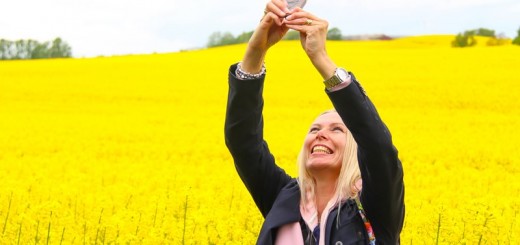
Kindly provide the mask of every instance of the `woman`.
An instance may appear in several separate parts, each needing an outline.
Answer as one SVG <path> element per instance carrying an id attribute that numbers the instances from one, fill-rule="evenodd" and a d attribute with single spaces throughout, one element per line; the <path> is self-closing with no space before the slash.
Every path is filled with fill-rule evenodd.
<path id="1" fill-rule="evenodd" d="M 256 244 L 398 244 L 404 217 L 404 191 L 402 167 L 387 128 L 381 120 L 375 108 L 352 73 L 336 66 L 327 53 L 325 47 L 328 26 L 327 22 L 299 8 L 288 10 L 286 0 L 271 0 L 266 7 L 265 14 L 250 40 L 242 62 L 231 66 L 229 76 L 229 91 L 225 127 L 226 144 L 232 155 L 239 175 L 249 191 L 265 219 Z M 324 79 L 326 93 L 334 106 L 335 111 L 328 111 L 317 117 L 311 126 L 298 159 L 300 171 L 298 179 L 292 178 L 277 166 L 263 138 L 262 94 L 265 71 L 263 62 L 268 49 L 279 41 L 290 28 L 299 32 L 301 44 L 311 62 Z M 291 93 L 289 84 L 286 92 Z"/>

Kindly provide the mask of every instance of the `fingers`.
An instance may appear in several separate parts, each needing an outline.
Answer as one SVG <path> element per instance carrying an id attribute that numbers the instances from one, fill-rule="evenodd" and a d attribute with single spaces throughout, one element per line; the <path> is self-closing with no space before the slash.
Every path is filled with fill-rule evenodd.
<path id="1" fill-rule="evenodd" d="M 327 30 L 328 26 L 328 22 L 315 16 L 314 15 L 299 8 L 296 8 L 290 15 L 283 19 L 283 23 L 288 27 L 297 31 L 301 31 L 306 32 L 313 29 L 322 29 Z"/>
<path id="2" fill-rule="evenodd" d="M 293 10 L 289 10 L 287 6 L 287 2 L 284 0 L 271 0 L 266 4 L 266 8 L 264 11 L 264 17 L 261 21 L 266 21 L 266 23 L 273 23 L 270 21 L 273 21 L 279 26 L 285 25 L 289 28 L 299 31 L 303 31 L 307 30 L 309 26 L 313 26 L 313 30 L 314 29 L 328 28 L 328 23 L 324 20 L 320 19 L 312 14 L 298 7 L 294 8 Z"/>
<path id="3" fill-rule="evenodd" d="M 283 24 L 282 19 L 277 16 L 277 15 L 272 12 L 267 12 L 264 16 L 261 21 L 261 23 L 267 25 L 267 26 L 271 26 L 272 22 L 276 23 L 278 26 L 282 26 Z"/>
<path id="4" fill-rule="evenodd" d="M 318 19 L 319 20 L 315 20 L 308 18 L 299 18 L 294 20 L 286 21 L 284 19 L 283 24 L 284 24 L 290 29 L 296 30 L 297 31 L 306 33 L 313 30 L 321 30 L 326 31 L 328 28 L 328 22 Z"/>
<path id="5" fill-rule="evenodd" d="M 309 25 L 316 21 L 320 21 L 322 20 L 318 18 L 312 14 L 303 10 L 299 8 L 296 8 L 289 16 L 285 17 L 284 22 L 285 23 L 293 25 L 301 25 L 305 24 Z"/>
<path id="6" fill-rule="evenodd" d="M 291 15 L 286 16 L 286 19 L 290 19 L 288 20 L 299 18 L 306 17 L 304 18 L 316 19 L 320 19 L 311 13 L 306 11 L 298 7 L 295 8 L 294 8 L 290 14 Z"/>
<path id="7" fill-rule="evenodd" d="M 274 13 L 275 14 L 280 18 L 283 18 L 292 12 L 287 8 L 287 4 L 285 0 L 271 0 L 271 1 L 267 3 L 265 11 Z"/>

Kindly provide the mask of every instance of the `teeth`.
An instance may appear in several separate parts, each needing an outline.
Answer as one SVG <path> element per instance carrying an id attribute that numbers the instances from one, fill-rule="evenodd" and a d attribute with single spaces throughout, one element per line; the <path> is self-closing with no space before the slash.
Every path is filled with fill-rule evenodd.
<path id="1" fill-rule="evenodd" d="M 327 154 L 331 154 L 332 153 L 331 150 L 324 146 L 318 145 L 319 146 L 315 146 L 312 150 L 312 153 L 318 152 L 322 152 Z"/>

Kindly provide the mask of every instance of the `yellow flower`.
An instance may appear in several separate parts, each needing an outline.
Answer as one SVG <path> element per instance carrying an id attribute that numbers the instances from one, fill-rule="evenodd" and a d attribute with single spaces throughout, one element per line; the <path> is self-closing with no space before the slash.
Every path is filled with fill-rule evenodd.
<path id="1" fill-rule="evenodd" d="M 231 157 L 224 145 L 223 129 L 227 92 L 228 66 L 242 58 L 245 45 L 231 46 L 177 53 L 82 59 L 62 59 L 0 62 L 0 243 L 84 243 L 203 244 L 254 244 L 263 219 L 235 171 Z M 462 49 L 449 48 L 453 36 L 424 36 L 377 42 L 329 42 L 327 50 L 337 64 L 355 73 L 390 129 L 404 166 L 406 193 L 406 220 L 401 238 L 403 244 L 453 244 L 519 243 L 520 182 L 518 176 L 520 169 L 520 106 L 518 96 L 520 49 L 511 45 Z M 273 47 L 266 61 L 268 74 L 265 84 L 265 136 L 278 164 L 296 177 L 296 158 L 308 126 L 320 112 L 333 107 L 323 92 L 322 80 L 303 53 L 298 41 L 285 41 Z"/>

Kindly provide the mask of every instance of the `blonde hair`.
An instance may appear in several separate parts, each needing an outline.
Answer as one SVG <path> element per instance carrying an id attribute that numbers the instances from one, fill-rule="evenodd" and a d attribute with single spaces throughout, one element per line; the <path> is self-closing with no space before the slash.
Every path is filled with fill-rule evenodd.
<path id="1" fill-rule="evenodd" d="M 346 141 L 344 149 L 342 153 L 342 162 L 340 172 L 336 184 L 334 198 L 336 199 L 336 203 L 341 204 L 342 200 L 355 198 L 359 191 L 355 186 L 356 182 L 361 178 L 357 154 L 357 144 L 353 137 L 351 132 L 348 129 L 345 135 Z M 316 203 L 315 196 L 316 184 L 315 180 L 306 167 L 306 163 L 308 159 L 309 150 L 304 146 L 303 146 L 297 159 L 299 171 L 298 183 L 300 188 L 302 205 L 306 206 L 310 202 Z M 329 113 L 337 111 L 333 110 L 328 110 L 320 114 L 320 116 Z"/>

